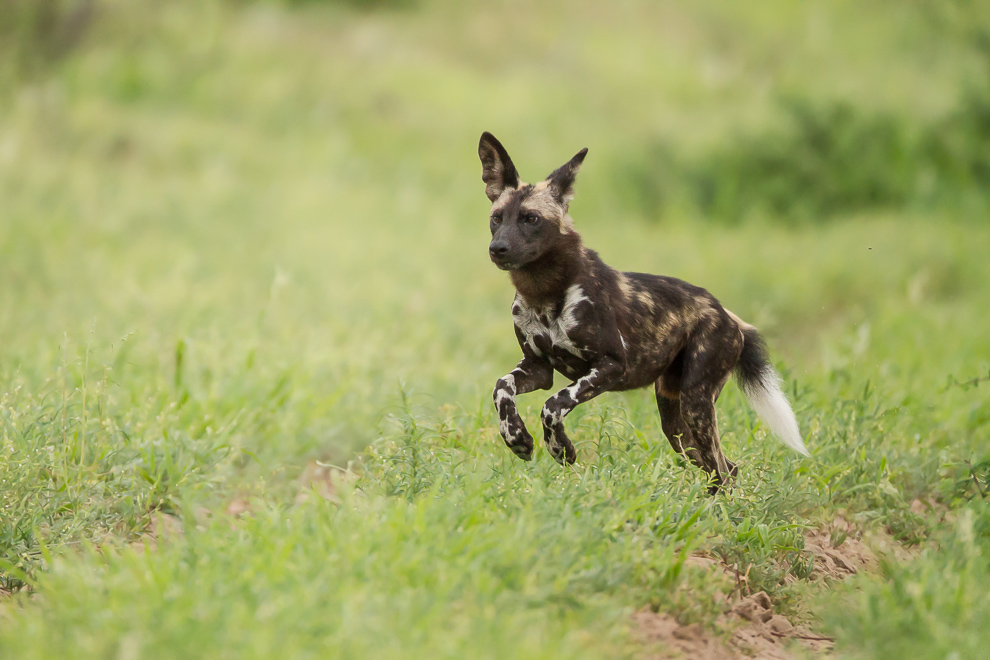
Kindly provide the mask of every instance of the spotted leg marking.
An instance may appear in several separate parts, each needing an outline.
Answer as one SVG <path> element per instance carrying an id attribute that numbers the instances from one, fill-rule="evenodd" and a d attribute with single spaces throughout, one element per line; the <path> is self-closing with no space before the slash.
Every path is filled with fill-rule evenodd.
<path id="1" fill-rule="evenodd" d="M 553 370 L 549 364 L 530 357 L 525 357 L 512 372 L 498 380 L 493 392 L 493 398 L 499 419 L 499 431 L 506 444 L 515 455 L 524 460 L 531 460 L 534 447 L 534 442 L 517 410 L 515 399 L 516 394 L 523 394 L 539 389 L 546 389 L 553 385 Z"/>
<path id="2" fill-rule="evenodd" d="M 694 440 L 703 469 L 711 475 L 713 482 L 708 491 L 712 494 L 717 493 L 733 472 L 735 465 L 730 466 L 721 450 L 715 409 L 712 397 L 684 391 L 681 395 L 681 415 Z"/>
<path id="3" fill-rule="evenodd" d="M 679 393 L 672 397 L 664 394 L 659 381 L 656 386 L 656 399 L 661 418 L 661 426 L 663 431 L 675 452 L 687 458 L 695 465 L 701 468 L 705 468 L 705 464 L 702 460 L 700 451 L 697 446 L 690 431 L 681 416 Z"/>
<path id="4" fill-rule="evenodd" d="M 611 384 L 623 373 L 623 367 L 617 360 L 606 358 L 596 363 L 588 373 L 547 400 L 542 410 L 541 419 L 544 428 L 545 440 L 549 453 L 560 463 L 574 464 L 576 458 L 576 451 L 564 428 L 563 420 L 576 406 L 589 400 L 606 391 Z"/>

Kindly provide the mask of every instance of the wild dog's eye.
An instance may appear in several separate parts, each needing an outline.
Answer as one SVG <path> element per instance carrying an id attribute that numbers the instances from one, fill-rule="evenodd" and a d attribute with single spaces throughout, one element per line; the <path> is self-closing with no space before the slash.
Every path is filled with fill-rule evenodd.
<path id="1" fill-rule="evenodd" d="M 537 215 L 533 214 L 526 214 L 523 219 L 526 224 L 533 224 L 539 219 Z"/>
<path id="2" fill-rule="evenodd" d="M 496 225 L 501 223 L 502 219 L 502 217 L 500 213 L 498 213 L 491 216 L 491 222 Z"/>

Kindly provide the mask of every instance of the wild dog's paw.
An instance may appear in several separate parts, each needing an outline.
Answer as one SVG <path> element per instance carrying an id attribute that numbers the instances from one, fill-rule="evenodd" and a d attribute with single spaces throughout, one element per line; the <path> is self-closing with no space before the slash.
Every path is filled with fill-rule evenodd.
<path id="1" fill-rule="evenodd" d="M 533 457 L 533 445 L 531 444 L 527 446 L 523 445 L 509 445 L 510 450 L 519 458 L 525 461 L 531 461 Z"/>
<path id="2" fill-rule="evenodd" d="M 559 424 L 553 427 L 549 427 L 545 428 L 545 441 L 549 454 L 560 464 L 574 464 L 576 460 L 576 450 L 564 431 L 563 426 Z"/>
<path id="3" fill-rule="evenodd" d="M 505 439 L 506 444 L 513 453 L 519 458 L 526 461 L 531 461 L 533 456 L 534 446 L 534 442 L 532 437 L 524 427 L 515 433 L 516 434 Z"/>
<path id="4" fill-rule="evenodd" d="M 726 460 L 728 472 L 725 478 L 719 478 L 716 472 L 709 472 L 710 484 L 707 490 L 709 495 L 713 496 L 723 491 L 732 493 L 732 483 L 735 479 L 738 473 L 738 469 L 736 465 L 730 461 Z"/>
<path id="5" fill-rule="evenodd" d="M 573 465 L 576 461 L 576 451 L 572 444 L 569 443 L 562 447 L 552 447 L 548 446 L 548 451 L 554 459 L 561 465 Z"/>
<path id="6" fill-rule="evenodd" d="M 500 421 L 500 432 L 506 445 L 517 457 L 527 461 L 532 460 L 534 445 L 534 441 L 518 414 L 514 410 L 506 418 Z"/>
<path id="7" fill-rule="evenodd" d="M 511 431 L 506 439 L 506 443 L 516 456 L 526 461 L 532 460 L 534 448 L 534 440 L 520 418 L 517 415 L 518 423 L 510 426 Z"/>

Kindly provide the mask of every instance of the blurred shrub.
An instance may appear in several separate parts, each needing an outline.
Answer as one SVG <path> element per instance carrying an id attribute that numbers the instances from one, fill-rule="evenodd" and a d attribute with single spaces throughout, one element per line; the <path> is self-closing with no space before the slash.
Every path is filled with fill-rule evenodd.
<path id="1" fill-rule="evenodd" d="M 82 39 L 91 25 L 97 9 L 111 12 L 120 10 L 94 0 L 0 0 L 0 77 L 23 78 L 38 74 L 48 65 L 67 55 Z M 279 4 L 286 6 L 335 5 L 360 10 L 369 10 L 410 7 L 417 4 L 417 0 L 253 0 L 260 3 Z M 250 4 L 249 0 L 236 0 L 231 4 Z"/>
<path id="2" fill-rule="evenodd" d="M 63 56 L 77 44 L 90 24 L 93 12 L 93 0 L 0 0 L 0 59 L 6 62 L 5 70 L 16 75 L 32 73 L 45 64 Z"/>
<path id="3" fill-rule="evenodd" d="M 653 141 L 618 168 L 617 182 L 627 198 L 649 217 L 683 202 L 722 222 L 735 223 L 754 213 L 794 222 L 821 221 L 842 213 L 870 208 L 927 205 L 958 199 L 974 200 L 983 207 L 990 203 L 990 84 L 966 90 L 956 109 L 941 120 L 928 125 L 916 125 L 893 113 L 867 112 L 848 102 L 815 103 L 804 99 L 781 100 L 782 120 L 762 133 L 737 136 L 698 156 L 688 156 L 666 141 Z"/>
<path id="4" fill-rule="evenodd" d="M 687 206 L 721 222 L 737 223 L 754 214 L 794 223 L 823 221 L 840 214 L 877 207 L 930 206 L 936 204 L 965 205 L 986 213 L 990 206 L 990 4 L 987 0 L 930 1 L 918 5 L 930 19 L 932 33 L 965 45 L 979 56 L 983 71 L 961 94 L 955 109 L 939 120 L 924 125 L 892 112 L 872 112 L 846 101 L 816 102 L 797 97 L 780 100 L 780 120 L 761 133 L 736 135 L 702 154 L 688 154 L 666 140 L 647 141 L 639 153 L 624 153 L 625 163 L 616 163 L 616 188 L 648 218 L 680 205 Z"/>
<path id="5" fill-rule="evenodd" d="M 969 189 L 980 191 L 985 195 L 990 194 L 990 82 L 981 88 L 975 86 L 966 91 L 958 108 L 947 116 L 943 121 L 932 127 L 926 136 L 922 154 L 926 166 L 938 180 L 942 187 L 953 187 L 962 191 Z M 990 48 L 987 57 L 988 80 L 990 80 Z"/>
<path id="6" fill-rule="evenodd" d="M 898 117 L 881 114 L 866 114 L 844 101 L 821 106 L 805 101 L 792 100 L 784 103 L 785 119 L 779 127 L 763 135 L 738 137 L 685 168 L 688 190 L 703 211 L 723 219 L 736 219 L 741 214 L 754 209 L 785 217 L 825 216 L 864 207 L 902 204 L 910 198 L 918 176 L 918 147 L 907 127 Z"/>
<path id="7" fill-rule="evenodd" d="M 625 148 L 612 155 L 605 169 L 613 174 L 609 187 L 615 197 L 624 206 L 637 209 L 647 217 L 656 217 L 659 212 L 669 209 L 684 201 L 684 163 L 679 151 L 673 143 L 666 140 L 652 140 L 646 139 L 641 148 Z"/>

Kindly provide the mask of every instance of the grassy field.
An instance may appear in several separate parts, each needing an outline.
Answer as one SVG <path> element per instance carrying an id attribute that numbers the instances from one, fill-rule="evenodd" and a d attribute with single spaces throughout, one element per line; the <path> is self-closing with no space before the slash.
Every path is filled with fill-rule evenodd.
<path id="1" fill-rule="evenodd" d="M 629 615 L 644 605 L 728 637 L 723 608 L 740 590 L 722 569 L 687 560 L 701 554 L 748 575 L 743 593 L 767 591 L 777 611 L 834 640 L 839 657 L 984 658 L 990 645 L 990 398 L 990 162 L 990 92 L 983 88 L 990 6 L 983 2 L 610 3 L 353 2 L 100 1 L 87 21 L 45 23 L 22 1 L 0 6 L 0 270 L 0 657 L 622 658 L 674 652 L 638 643 Z M 805 460 L 769 439 L 734 384 L 718 401 L 723 444 L 741 472 L 733 492 L 708 498 L 702 476 L 669 451 L 650 392 L 605 395 L 569 415 L 579 464 L 563 470 L 539 448 L 532 464 L 515 460 L 497 435 L 490 389 L 519 359 L 508 312 L 512 284 L 487 261 L 487 205 L 475 146 L 483 129 L 498 135 L 528 181 L 543 177 L 582 147 L 590 147 L 570 212 L 587 242 L 615 267 L 675 275 L 703 286 L 767 335 L 813 457 Z M 847 520 L 851 539 L 881 538 L 878 567 L 841 582 L 819 576 L 805 534 L 835 525 Z M 523 416 L 534 427 L 542 396 L 522 397 Z"/>

